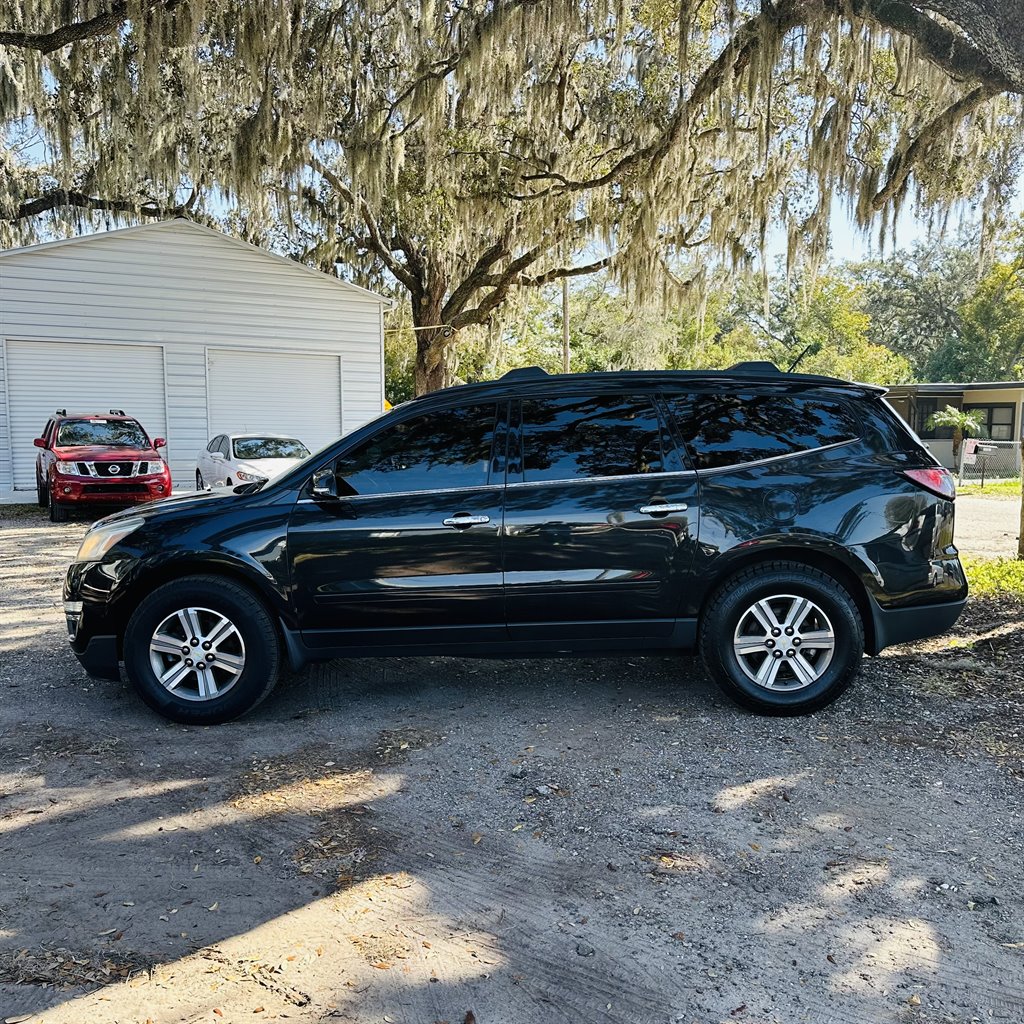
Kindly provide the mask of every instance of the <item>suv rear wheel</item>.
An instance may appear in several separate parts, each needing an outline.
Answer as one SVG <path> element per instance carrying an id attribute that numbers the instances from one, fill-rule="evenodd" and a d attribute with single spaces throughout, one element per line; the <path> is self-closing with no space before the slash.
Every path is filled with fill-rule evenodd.
<path id="1" fill-rule="evenodd" d="M 840 696 L 856 676 L 864 650 L 864 633 L 859 611 L 846 589 L 827 573 L 796 563 L 774 562 L 750 568 L 729 580 L 713 599 L 702 621 L 699 645 L 705 667 L 727 695 L 742 706 L 761 713 L 800 714 L 822 708 Z"/>
<path id="2" fill-rule="evenodd" d="M 124 638 L 124 660 L 127 673 L 141 697 L 157 712 L 178 722 L 197 724 L 217 724 L 239 717 L 262 701 L 270 692 L 277 679 L 280 656 L 277 633 L 265 606 L 246 589 L 220 577 L 194 576 L 162 585 L 140 603 L 129 622 Z"/>

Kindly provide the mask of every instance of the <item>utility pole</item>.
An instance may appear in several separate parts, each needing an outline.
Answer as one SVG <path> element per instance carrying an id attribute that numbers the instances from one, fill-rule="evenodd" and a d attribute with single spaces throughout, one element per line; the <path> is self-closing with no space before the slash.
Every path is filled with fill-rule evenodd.
<path id="1" fill-rule="evenodd" d="M 562 277 L 562 332 L 563 354 L 563 373 L 570 373 L 570 351 L 569 328 L 569 296 L 568 277 Z"/>

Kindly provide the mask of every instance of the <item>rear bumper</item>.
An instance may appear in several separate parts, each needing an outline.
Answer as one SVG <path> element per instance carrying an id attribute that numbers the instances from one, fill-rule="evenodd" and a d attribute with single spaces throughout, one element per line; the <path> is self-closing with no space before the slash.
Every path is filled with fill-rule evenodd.
<path id="1" fill-rule="evenodd" d="M 869 653 L 876 654 L 887 647 L 910 642 L 942 634 L 953 626 L 962 612 L 966 602 L 966 598 L 960 600 L 895 609 L 882 609 L 872 599 L 871 606 L 874 640 Z"/>

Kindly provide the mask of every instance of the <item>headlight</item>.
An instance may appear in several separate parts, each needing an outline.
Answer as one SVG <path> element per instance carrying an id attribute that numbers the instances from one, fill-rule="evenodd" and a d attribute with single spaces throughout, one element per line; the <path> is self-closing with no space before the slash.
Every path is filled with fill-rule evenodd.
<path id="1" fill-rule="evenodd" d="M 78 476 L 82 475 L 79 470 L 78 463 L 73 461 L 57 461 L 54 465 L 57 473 L 63 475 L 71 475 Z"/>
<path id="2" fill-rule="evenodd" d="M 265 479 L 267 478 L 265 476 L 251 473 L 246 471 L 238 470 L 235 474 L 238 479 L 245 481 L 257 481 Z"/>
<path id="3" fill-rule="evenodd" d="M 152 460 L 145 464 L 145 469 L 144 471 L 140 465 L 140 473 L 147 475 L 155 475 L 163 473 L 165 466 L 164 460 L 157 460 Z"/>
<path id="4" fill-rule="evenodd" d="M 86 535 L 79 549 L 75 561 L 80 562 L 98 561 L 118 542 L 142 526 L 145 521 L 140 517 L 133 517 L 104 525 L 100 524 L 93 527 Z"/>

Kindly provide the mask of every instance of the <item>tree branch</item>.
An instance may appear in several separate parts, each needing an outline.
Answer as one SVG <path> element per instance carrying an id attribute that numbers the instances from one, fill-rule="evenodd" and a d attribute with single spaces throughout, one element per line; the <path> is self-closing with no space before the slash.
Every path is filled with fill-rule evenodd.
<path id="1" fill-rule="evenodd" d="M 979 86 L 958 100 L 923 127 L 917 137 L 904 149 L 898 150 L 890 160 L 886 181 L 871 199 L 872 210 L 880 210 L 903 190 L 917 160 L 947 131 L 951 129 L 963 118 L 999 92 L 992 85 Z"/>
<path id="2" fill-rule="evenodd" d="M 363 221 L 368 231 L 370 247 L 393 276 L 412 293 L 416 293 L 422 284 L 407 265 L 398 260 L 383 238 L 376 222 L 366 202 L 360 197 L 356 197 L 349 187 L 315 156 L 310 159 L 310 166 L 320 174 Z"/>
<path id="3" fill-rule="evenodd" d="M 844 0 L 829 0 L 829 6 L 838 14 L 848 13 L 850 7 L 857 16 L 875 21 L 889 29 L 914 40 L 923 56 L 955 78 L 975 81 L 989 86 L 996 92 L 1022 92 L 1021 88 L 1003 73 L 986 54 L 977 48 L 966 35 L 959 35 L 931 17 L 900 0 L 854 0 L 848 7 Z"/>
<path id="4" fill-rule="evenodd" d="M 23 201 L 12 216 L 6 219 L 11 222 L 15 222 L 33 217 L 65 207 L 69 207 L 98 212 L 110 212 L 132 214 L 152 218 L 167 218 L 181 215 L 187 211 L 188 204 L 171 207 L 161 207 L 153 201 L 138 203 L 127 200 L 114 200 L 91 196 L 81 191 L 57 188 L 49 190 L 32 199 Z"/>
<path id="5" fill-rule="evenodd" d="M 0 46 L 34 50 L 45 55 L 76 42 L 110 33 L 126 20 L 128 15 L 128 0 L 114 0 L 109 9 L 85 20 L 70 23 L 48 32 L 32 32 L 8 30 L 0 30 Z M 152 7 L 163 7 L 168 14 L 185 0 L 154 0 Z"/>

